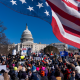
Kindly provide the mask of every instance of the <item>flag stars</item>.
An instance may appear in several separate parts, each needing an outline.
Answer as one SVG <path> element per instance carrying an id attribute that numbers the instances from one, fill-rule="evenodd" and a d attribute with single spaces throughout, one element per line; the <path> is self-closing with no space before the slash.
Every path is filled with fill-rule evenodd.
<path id="1" fill-rule="evenodd" d="M 38 5 L 35 5 L 39 7 L 39 9 L 44 6 L 42 6 L 43 3 L 40 4 L 38 1 Z"/>
<path id="2" fill-rule="evenodd" d="M 28 6 L 30 7 L 26 9 L 29 9 L 30 11 L 33 10 L 34 11 L 33 7 Z"/>
<path id="3" fill-rule="evenodd" d="M 24 0 L 19 0 L 23 3 L 22 4 L 27 2 Z"/>
<path id="4" fill-rule="evenodd" d="M 46 12 L 43 12 L 48 16 L 50 16 L 48 11 L 46 9 Z"/>
<path id="5" fill-rule="evenodd" d="M 14 0 L 10 1 L 10 3 L 11 1 L 13 6 L 14 4 L 17 5 L 16 2 L 17 1 L 12 1 Z"/>

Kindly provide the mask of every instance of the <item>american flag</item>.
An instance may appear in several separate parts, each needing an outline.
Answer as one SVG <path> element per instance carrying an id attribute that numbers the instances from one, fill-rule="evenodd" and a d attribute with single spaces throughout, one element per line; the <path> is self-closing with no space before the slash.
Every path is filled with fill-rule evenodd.
<path id="1" fill-rule="evenodd" d="M 55 35 L 60 41 L 76 47 L 79 48 L 80 48 L 80 0 L 0 0 L 1 4 L 2 3 L 11 9 L 19 13 L 31 16 L 37 17 L 41 19 L 46 21 L 52 25 L 53 31 L 53 32 Z"/>
<path id="2" fill-rule="evenodd" d="M 78 48 L 80 48 L 80 0 L 46 0 L 51 7 L 52 11 L 52 23 L 51 23 L 53 30 L 53 32 L 58 39 L 62 42 L 69 44 Z"/>

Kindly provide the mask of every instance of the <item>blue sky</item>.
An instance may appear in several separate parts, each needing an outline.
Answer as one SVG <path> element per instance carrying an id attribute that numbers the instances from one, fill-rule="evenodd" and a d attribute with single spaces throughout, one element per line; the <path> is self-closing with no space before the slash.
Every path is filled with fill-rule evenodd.
<path id="1" fill-rule="evenodd" d="M 26 22 L 28 26 L 28 27 L 31 32 L 33 36 L 34 42 L 37 43 L 42 42 L 40 43 L 47 44 L 60 42 L 55 36 L 52 31 L 52 28 L 50 24 L 38 18 L 34 17 L 21 14 L 16 12 L 12 10 L 0 3 L 0 19 L 3 23 L 3 25 L 7 27 L 7 30 L 5 30 L 5 33 L 8 39 L 10 39 L 10 42 L 13 43 L 19 43 L 20 41 L 21 36 L 23 31 L 24 31 L 26 27 Z"/>
<path id="2" fill-rule="evenodd" d="M 34 17 L 21 14 L 14 11 L 10 9 L 4 5 L 0 3 L 0 19 L 3 23 L 3 25 L 7 27 L 7 30 L 4 31 L 8 39 L 10 39 L 10 42 L 13 43 L 20 43 L 20 39 L 22 34 L 26 27 L 26 22 L 28 26 L 28 28 L 31 32 L 35 43 L 37 43 L 41 42 L 43 44 L 60 43 L 59 42 L 61 43 L 55 36 L 52 31 L 52 28 L 50 24 L 38 18 Z"/>

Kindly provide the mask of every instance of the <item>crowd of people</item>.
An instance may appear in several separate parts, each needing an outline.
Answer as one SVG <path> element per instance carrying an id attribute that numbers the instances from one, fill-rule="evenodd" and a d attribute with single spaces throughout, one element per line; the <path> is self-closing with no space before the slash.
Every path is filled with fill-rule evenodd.
<path id="1" fill-rule="evenodd" d="M 72 58 L 69 53 L 69 57 L 71 57 L 71 61 L 66 60 L 66 57 L 56 57 L 54 54 L 53 56 L 51 55 L 52 56 L 48 55 L 44 56 L 44 53 L 42 56 L 38 56 L 37 54 L 37 56 L 34 54 L 30 56 L 25 56 L 25 57 L 21 59 L 21 56 L 18 54 L 17 54 L 14 56 L 10 54 L 7 55 L 9 56 L 2 55 L 1 53 L 0 58 L 0 66 L 5 65 L 6 65 L 6 70 L 2 69 L 0 72 L 0 80 L 80 80 L 80 57 L 76 57 L 78 58 L 76 60 L 73 54 Z M 40 59 L 39 60 L 37 59 L 38 60 L 35 59 L 36 57 Z"/>

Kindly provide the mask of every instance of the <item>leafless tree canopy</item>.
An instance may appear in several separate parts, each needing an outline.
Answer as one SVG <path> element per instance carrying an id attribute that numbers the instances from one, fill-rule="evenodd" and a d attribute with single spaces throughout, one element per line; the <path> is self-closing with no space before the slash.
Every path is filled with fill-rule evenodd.
<path id="1" fill-rule="evenodd" d="M 48 47 L 44 48 L 44 53 L 49 53 L 50 55 L 52 50 L 54 55 L 54 53 L 59 54 L 59 52 L 57 48 L 53 46 L 46 46 Z"/>
<path id="2" fill-rule="evenodd" d="M 9 50 L 8 52 L 8 46 L 10 43 L 10 41 L 6 36 L 4 32 L 7 28 L 2 24 L 4 23 L 0 21 L 0 54 L 8 54 Z"/>

